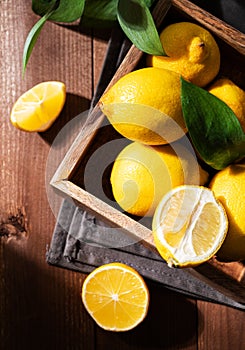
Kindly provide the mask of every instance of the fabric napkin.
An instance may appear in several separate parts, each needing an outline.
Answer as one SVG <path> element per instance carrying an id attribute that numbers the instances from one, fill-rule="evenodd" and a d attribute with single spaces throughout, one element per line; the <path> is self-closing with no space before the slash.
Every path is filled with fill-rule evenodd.
<path id="1" fill-rule="evenodd" d="M 161 284 L 167 288 L 183 294 L 189 297 L 227 305 L 233 307 L 244 310 L 245 304 L 238 303 L 228 296 L 218 291 L 192 275 L 187 269 L 170 269 L 158 254 L 148 249 L 140 242 L 132 240 L 133 238 L 117 230 L 114 230 L 97 218 L 79 207 L 70 199 L 65 199 L 61 206 L 52 238 L 46 257 L 49 264 L 64 268 L 87 273 L 91 272 L 94 268 L 100 265 L 116 261 L 128 264 L 137 270 L 141 275 L 150 280 Z M 124 36 L 118 27 L 113 32 L 109 42 L 105 60 L 95 95 L 91 104 L 91 109 L 95 105 L 101 95 L 127 52 L 131 44 Z M 213 7 L 208 9 L 204 7 L 207 10 L 214 11 Z M 235 0 L 231 3 L 241 3 Z M 238 13 L 238 25 L 240 17 Z M 200 1 L 192 1 L 197 3 Z"/>
<path id="2" fill-rule="evenodd" d="M 115 229 L 110 228 L 105 223 L 94 216 L 75 205 L 71 199 L 65 199 L 61 207 L 49 249 L 47 252 L 47 261 L 49 264 L 85 273 L 88 273 L 98 266 L 115 261 L 124 263 L 136 269 L 141 275 L 150 280 L 160 283 L 167 288 L 193 298 L 223 304 L 244 310 L 245 305 L 237 302 L 190 274 L 188 269 L 183 269 L 169 268 L 160 256 L 156 253 L 148 249 L 140 242 L 136 241 L 131 237 Z"/>

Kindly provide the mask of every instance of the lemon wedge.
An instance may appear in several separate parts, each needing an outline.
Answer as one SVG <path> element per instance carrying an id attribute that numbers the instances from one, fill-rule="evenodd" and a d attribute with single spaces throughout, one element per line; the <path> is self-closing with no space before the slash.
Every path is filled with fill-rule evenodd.
<path id="1" fill-rule="evenodd" d="M 48 81 L 40 83 L 34 86 L 19 97 L 15 103 L 12 109 L 10 119 L 11 123 L 17 128 L 25 131 L 32 132 L 41 132 L 46 130 L 49 128 L 59 115 L 64 105 L 66 97 L 66 91 L 65 84 L 61 82 L 55 81 Z"/>
<path id="2" fill-rule="evenodd" d="M 160 254 L 166 261 L 170 267 L 189 267 L 198 265 L 210 259 L 218 250 L 221 246 L 226 236 L 228 228 L 228 222 L 225 210 L 220 202 L 216 200 L 213 192 L 208 188 L 201 186 L 184 185 L 176 187 L 167 193 L 160 202 L 153 217 L 153 234 L 156 246 Z"/>

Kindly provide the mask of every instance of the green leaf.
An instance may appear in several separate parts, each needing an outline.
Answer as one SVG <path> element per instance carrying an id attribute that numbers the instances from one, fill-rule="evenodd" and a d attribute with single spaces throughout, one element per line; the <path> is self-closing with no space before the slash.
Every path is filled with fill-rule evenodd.
<path id="1" fill-rule="evenodd" d="M 117 20 L 117 12 L 118 0 L 87 0 L 85 6 L 82 18 L 81 24 L 85 26 L 96 28 L 101 27 L 110 27 L 114 25 Z M 151 7 L 156 0 L 144 0 L 147 7 Z"/>
<path id="2" fill-rule="evenodd" d="M 46 14 L 48 9 L 51 5 L 55 5 L 55 10 L 49 18 L 49 20 L 55 21 L 58 22 L 63 22 L 67 23 L 72 22 L 78 19 L 82 16 L 83 10 L 84 10 L 85 0 L 68 0 L 70 1 L 64 0 L 32 0 L 32 8 L 35 13 L 41 16 L 45 15 Z"/>
<path id="3" fill-rule="evenodd" d="M 117 6 L 118 0 L 87 0 L 86 3 L 83 14 L 81 24 L 87 26 L 93 27 L 110 26 L 114 24 L 117 20 Z"/>
<path id="4" fill-rule="evenodd" d="M 121 27 L 124 32 L 134 45 L 145 53 L 157 55 L 165 55 L 155 24 L 150 11 L 147 6 L 145 0 L 118 0 L 117 16 L 118 20 Z"/>
<path id="5" fill-rule="evenodd" d="M 32 8 L 35 13 L 43 17 L 33 26 L 26 39 L 24 46 L 22 62 L 23 72 L 24 73 L 32 51 L 35 44 L 41 31 L 44 25 L 47 20 L 51 20 L 63 22 L 71 22 L 79 18 L 82 14 L 84 7 L 85 0 L 70 0 L 69 2 L 60 0 L 61 1 L 55 0 L 50 1 L 48 0 L 42 0 L 38 1 L 34 0 L 32 2 Z"/>
<path id="6" fill-rule="evenodd" d="M 53 9 L 58 6 L 59 2 L 60 1 L 54 0 L 32 0 L 32 9 L 36 14 L 40 16 L 44 16 L 50 9 L 50 8 L 54 8 Z"/>
<path id="7" fill-rule="evenodd" d="M 145 3 L 148 8 L 150 8 L 156 0 L 144 0 Z"/>
<path id="8" fill-rule="evenodd" d="M 49 19 L 52 14 L 54 10 L 51 8 L 33 27 L 29 33 L 26 39 L 24 46 L 22 61 L 22 65 L 23 73 L 24 74 L 27 64 L 34 46 L 37 40 L 42 28 L 47 20 Z"/>
<path id="9" fill-rule="evenodd" d="M 245 157 L 245 135 L 241 126 L 237 118 L 231 109 L 222 101 L 207 91 L 181 78 L 181 100 L 184 118 L 189 134 L 194 146 L 204 161 L 216 170 L 220 170 L 227 166 L 231 163 Z"/>

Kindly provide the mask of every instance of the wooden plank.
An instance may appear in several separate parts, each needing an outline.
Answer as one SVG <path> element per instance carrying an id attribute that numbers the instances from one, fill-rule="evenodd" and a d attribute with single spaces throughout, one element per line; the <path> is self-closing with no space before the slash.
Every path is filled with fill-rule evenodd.
<path id="1" fill-rule="evenodd" d="M 83 311 L 79 294 L 84 276 L 59 269 L 51 268 L 46 264 L 45 255 L 55 223 L 55 219 L 49 206 L 46 194 L 45 173 L 46 162 L 52 141 L 65 123 L 80 112 L 87 109 L 92 95 L 92 41 L 88 33 L 82 35 L 74 29 L 64 28 L 52 23 L 47 23 L 34 50 L 24 78 L 22 80 L 21 62 L 24 40 L 29 30 L 38 18 L 31 12 L 31 2 L 10 1 L 1 3 L 1 97 L 1 147 L 1 172 L 0 221 L 1 225 L 0 250 L 0 310 L 1 348 L 10 350 L 19 349 L 94 349 L 94 331 L 92 319 Z M 27 89 L 38 82 L 52 79 L 57 79 L 66 82 L 68 94 L 67 104 L 57 123 L 47 132 L 41 135 L 24 133 L 13 128 L 9 122 L 10 109 L 17 97 Z M 97 66 L 96 73 L 101 69 Z"/>
<path id="2" fill-rule="evenodd" d="M 218 306 L 214 304 L 209 304 L 204 302 L 198 301 L 198 318 L 199 322 L 198 337 L 198 350 L 214 349 L 231 350 L 229 349 L 244 350 L 245 338 L 244 334 L 245 328 L 245 312 L 236 310 L 222 306 Z"/>
<path id="3" fill-rule="evenodd" d="M 197 20 L 208 29 L 223 40 L 229 45 L 235 49 L 242 54 L 245 55 L 245 34 L 242 33 L 226 23 L 209 13 L 191 2 L 187 0 L 172 0 L 172 4 L 183 13 L 187 14 L 191 17 Z"/>

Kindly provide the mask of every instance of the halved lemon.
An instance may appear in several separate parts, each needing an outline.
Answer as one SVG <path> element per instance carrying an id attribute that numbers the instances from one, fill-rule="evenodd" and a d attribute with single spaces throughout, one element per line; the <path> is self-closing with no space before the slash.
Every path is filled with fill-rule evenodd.
<path id="1" fill-rule="evenodd" d="M 226 213 L 222 205 L 215 197 L 213 192 L 208 188 L 201 186 L 184 185 L 176 187 L 167 193 L 160 202 L 154 215 L 152 224 L 154 240 L 157 248 L 160 254 L 166 261 L 170 267 L 187 267 L 198 265 L 210 259 L 218 250 L 221 246 L 227 233 L 228 227 L 228 222 Z"/>
<path id="2" fill-rule="evenodd" d="M 88 312 L 99 326 L 106 330 L 113 331 L 127 331 L 137 326 L 145 317 L 148 311 L 149 299 L 149 294 L 148 289 L 143 279 L 137 271 L 130 267 L 124 264 L 115 262 L 103 265 L 97 268 L 88 275 L 84 282 L 81 295 L 84 305 Z"/>
<path id="3" fill-rule="evenodd" d="M 40 83 L 34 86 L 19 97 L 15 103 L 12 109 L 10 119 L 11 123 L 17 128 L 25 131 L 32 132 L 39 132 L 47 130 L 49 128 L 59 115 L 64 105 L 66 97 L 66 91 L 65 84 L 61 82 L 57 81 L 48 81 Z"/>

